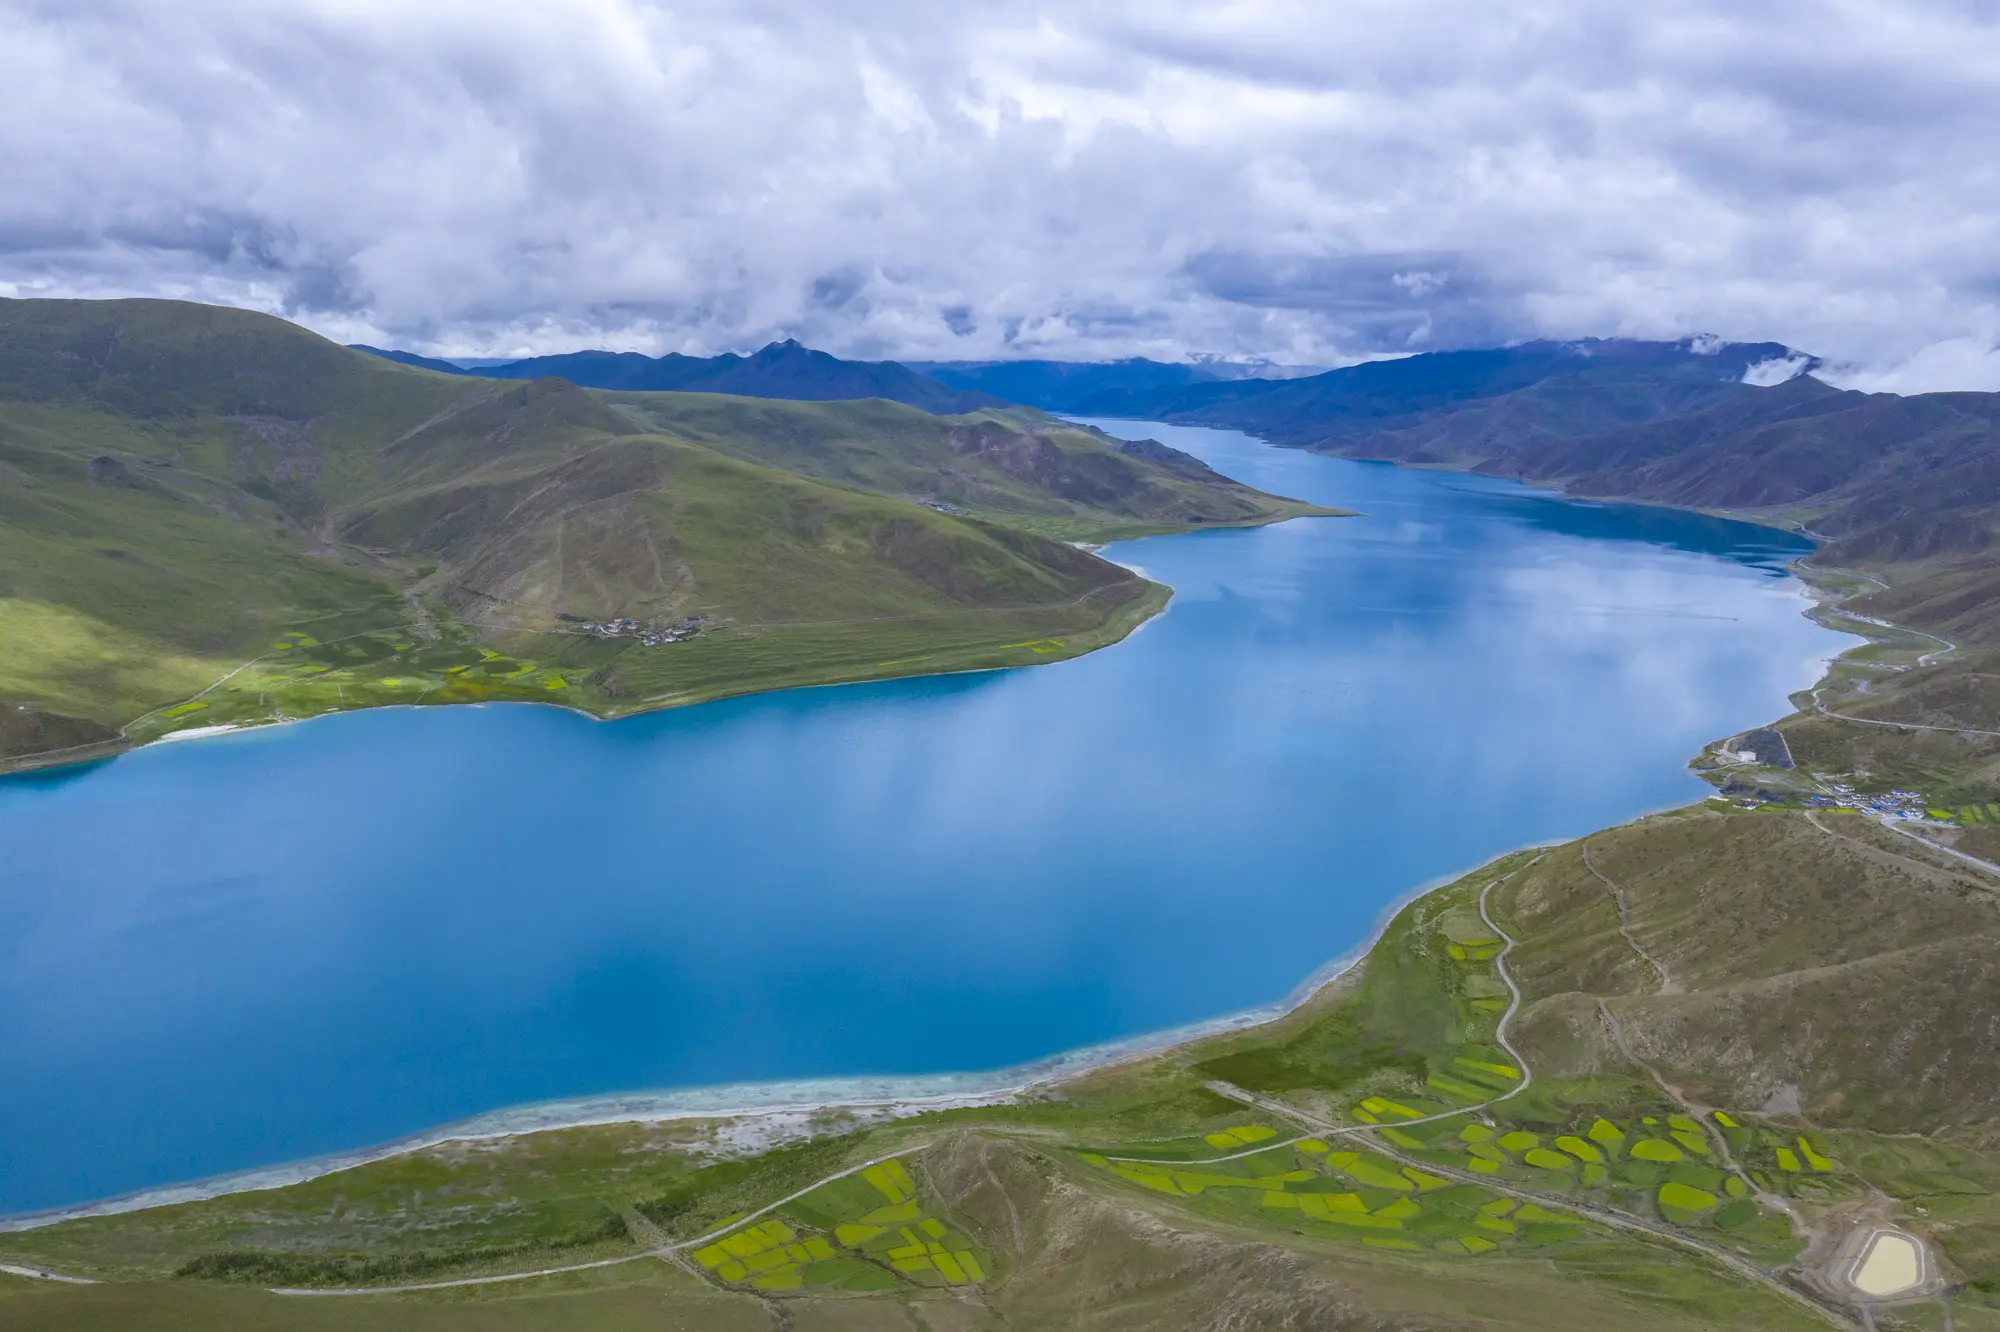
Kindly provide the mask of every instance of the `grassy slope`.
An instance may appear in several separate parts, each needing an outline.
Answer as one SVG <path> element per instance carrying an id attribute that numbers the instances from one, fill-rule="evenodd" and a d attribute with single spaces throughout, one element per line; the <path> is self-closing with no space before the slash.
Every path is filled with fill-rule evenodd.
<path id="1" fill-rule="evenodd" d="M 907 502 L 910 459 L 952 429 L 982 430 L 883 402 L 808 406 L 711 397 L 681 402 L 702 437 L 666 432 L 557 379 L 520 383 L 435 374 L 348 350 L 266 315 L 180 303 L 0 301 L 0 615 L 0 765 L 83 757 L 184 726 L 250 722 L 378 703 L 551 698 L 606 714 L 760 688 L 1051 660 L 1113 642 L 1163 603 L 1164 590 L 1028 528 L 1039 524 L 1105 532 L 1268 520 L 1308 510 L 1215 478 L 1132 457 L 1084 438 L 1063 447 L 1082 464 L 1044 476 L 998 470 L 979 517 L 956 517 Z M 651 647 L 578 634 L 562 618 L 708 622 L 694 642 Z M 759 440 L 818 420 L 837 427 L 842 468 L 817 467 L 811 452 Z M 1082 498 L 1069 473 L 1114 476 Z M 639 395 L 670 417 L 671 395 Z"/>
<path id="2" fill-rule="evenodd" d="M 943 418 L 883 400 L 833 403 L 745 402 L 703 394 L 605 394 L 605 399 L 640 423 L 745 459 L 843 486 L 926 501 L 940 501 L 1069 539 L 1112 540 L 1201 526 L 1243 525 L 1328 510 L 1264 494 L 1221 477 L 1187 455 L 1163 450 L 1164 467 L 1104 436 L 1022 408 Z"/>

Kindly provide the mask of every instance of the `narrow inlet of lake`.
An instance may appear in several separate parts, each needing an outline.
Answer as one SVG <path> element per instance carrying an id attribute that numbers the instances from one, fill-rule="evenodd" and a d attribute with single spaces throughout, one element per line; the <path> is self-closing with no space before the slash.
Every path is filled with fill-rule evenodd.
<path id="1" fill-rule="evenodd" d="M 1849 640 L 1806 620 L 1807 597 L 1783 567 L 1808 547 L 1782 533 L 1689 513 L 1575 501 L 1492 479 L 1347 462 L 1268 447 L 1238 433 L 1101 421 L 1114 434 L 1160 438 L 1253 485 L 1365 514 L 1125 542 L 1106 552 L 1176 589 L 1169 611 L 1123 644 L 1074 661 L 1031 669 L 768 694 L 606 724 L 538 706 L 387 710 L 146 749 L 94 767 L 0 782 L 0 1213 L 25 1211 L 375 1143 L 510 1104 L 628 1090 L 770 1080 L 988 1070 L 1270 1003 L 1365 938 L 1388 906 L 1424 882 L 1528 842 L 1577 835 L 1705 792 L 1683 767 L 1705 742 L 1775 717 Z"/>

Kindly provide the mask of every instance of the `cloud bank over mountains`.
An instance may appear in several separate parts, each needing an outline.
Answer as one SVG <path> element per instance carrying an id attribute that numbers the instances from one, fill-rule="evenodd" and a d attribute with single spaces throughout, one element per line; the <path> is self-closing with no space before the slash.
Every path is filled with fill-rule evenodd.
<path id="1" fill-rule="evenodd" d="M 1495 6 L 1462 0 L 1243 0 L 1239 3 L 838 0 L 472 2 L 19 0 L 1 8 L 0 292 L 18 295 L 176 295 L 274 309 L 337 337 L 449 354 L 530 354 L 596 346 L 707 354 L 791 336 L 848 356 L 934 358 L 1234 355 L 1313 364 L 1543 335 L 1777 339 L 1847 366 L 1845 383 L 1903 390 L 2000 385 L 2000 6 L 1986 1 L 1856 0 L 1820 5 L 1710 0 L 1642 9 L 1613 1 Z"/>

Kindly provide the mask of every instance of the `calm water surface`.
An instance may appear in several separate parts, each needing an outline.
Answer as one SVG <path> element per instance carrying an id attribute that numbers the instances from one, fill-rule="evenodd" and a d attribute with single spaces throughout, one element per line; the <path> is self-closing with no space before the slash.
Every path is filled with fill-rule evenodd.
<path id="1" fill-rule="evenodd" d="M 1271 1002 L 1367 934 L 1386 906 L 1420 883 L 1526 842 L 1576 834 L 1703 793 L 1682 765 L 1707 740 L 1773 717 L 1847 640 L 1806 621 L 1800 586 L 1781 571 L 1805 546 L 1759 528 L 1655 509 L 1571 502 L 1499 481 L 1321 459 L 1223 432 L 1104 422 L 1120 434 L 1162 437 L 1248 482 L 1368 515 L 1128 542 L 1109 552 L 1177 589 L 1170 611 L 1123 645 L 1068 663 L 1020 671 L 764 695 L 607 724 L 535 706 L 383 711 L 146 750 L 88 770 L 0 782 L 0 1212 L 33 1209 L 376 1142 L 499 1106 L 586 1093 L 764 1079 L 988 1069 Z"/>

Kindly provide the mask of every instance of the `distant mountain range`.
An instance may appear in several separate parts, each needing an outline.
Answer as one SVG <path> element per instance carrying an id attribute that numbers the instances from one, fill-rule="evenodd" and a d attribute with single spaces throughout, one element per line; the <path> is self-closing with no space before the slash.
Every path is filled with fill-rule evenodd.
<path id="1" fill-rule="evenodd" d="M 1151 416 L 1162 403 L 1178 403 L 1186 392 L 1200 386 L 1246 381 L 1263 386 L 1314 373 L 1310 368 L 1224 362 L 1166 363 L 1140 358 L 1103 363 L 1083 363 L 1037 360 L 1014 361 L 908 362 L 910 366 L 953 388 L 990 394 L 1014 403 L 1036 406 L 1044 410 L 1084 415 L 1115 416 Z"/>
<path id="2" fill-rule="evenodd" d="M 1561 486 L 1570 493 L 1745 513 L 1808 532 L 1823 541 L 1818 563 L 1866 568 L 1894 585 L 1868 602 L 1877 612 L 1973 639 L 2000 641 L 2000 570 L 1990 556 L 2000 525 L 2000 394 L 1872 395 L 1836 389 L 1809 375 L 1818 360 L 1781 344 L 1591 339 L 1417 355 L 1288 380 L 1203 378 L 1199 369 L 1136 361 L 1086 366 L 1044 362 L 932 372 L 952 385 L 976 385 L 1045 409 L 1242 429 L 1279 444 L 1350 457 L 1474 471 Z"/>
<path id="3" fill-rule="evenodd" d="M 1822 541 L 1821 563 L 1868 567 L 1896 585 L 1872 603 L 1882 612 L 1965 636 L 2000 640 L 2000 573 L 1989 556 L 2000 528 L 2000 395 L 1965 393 L 1906 396 L 1844 392 L 1811 377 L 1817 359 L 1778 342 L 1734 343 L 1699 337 L 1672 342 L 1613 339 L 1532 342 L 1504 348 L 1427 353 L 1297 377 L 1251 376 L 1227 363 L 1170 364 L 1141 359 L 1092 364 L 1053 361 L 854 363 L 781 342 L 749 357 L 648 357 L 595 352 L 540 358 L 471 371 L 398 352 L 383 355 L 453 373 L 513 378 L 553 374 L 598 388 L 681 389 L 788 398 L 885 397 L 941 413 L 1002 400 L 1055 412 L 1169 421 L 1246 430 L 1276 443 L 1344 456 L 1477 471 L 1561 486 L 1572 493 L 1745 513 L 1809 532 Z"/>
<path id="4" fill-rule="evenodd" d="M 1800 368 L 1815 362 L 1777 343 L 1737 344 L 1592 339 L 1570 342 L 1539 341 L 1506 348 L 1444 352 L 1359 364 L 1301 380 L 1275 382 L 1262 380 L 1203 387 L 1162 408 L 1172 415 L 1227 417 L 1231 423 L 1292 442 L 1301 431 L 1312 436 L 1320 423 L 1345 431 L 1367 421 L 1369 429 L 1423 412 L 1494 399 L 1539 386 L 1559 385 L 1579 387 L 1578 408 L 1592 413 L 1592 423 L 1616 424 L 1671 415 L 1745 389 L 1744 376 L 1775 373 L 1764 366 Z"/>
<path id="5" fill-rule="evenodd" d="M 835 401 L 879 398 L 950 416 L 1004 404 L 1002 400 L 981 392 L 949 386 L 894 362 L 850 362 L 790 340 L 771 343 L 748 357 L 729 353 L 706 359 L 671 353 L 660 357 L 596 350 L 523 359 L 502 364 L 465 366 L 404 351 L 354 344 L 354 348 L 403 364 L 451 374 L 485 378 L 527 380 L 556 376 L 584 388 L 626 391 L 697 392 L 800 401 Z"/>
<path id="6" fill-rule="evenodd" d="M 1586 374 L 1595 379 L 1622 377 L 1710 388 L 1719 383 L 1741 383 L 1746 375 L 1791 375 L 1817 362 L 1778 343 L 1732 344 L 1709 340 L 1670 342 L 1589 339 L 1569 342 L 1538 341 L 1505 348 L 1440 352 L 1369 362 L 1314 374 L 1277 376 L 1242 373 L 1243 367 L 1219 362 L 1172 364 L 1139 359 L 1102 363 L 1040 361 L 911 363 L 943 383 L 1051 411 L 1085 415 L 1126 415 L 1148 419 L 1183 419 L 1213 409 L 1224 409 L 1233 423 L 1285 429 L 1303 422 L 1393 417 L 1453 402 L 1487 398 L 1555 378 Z"/>

